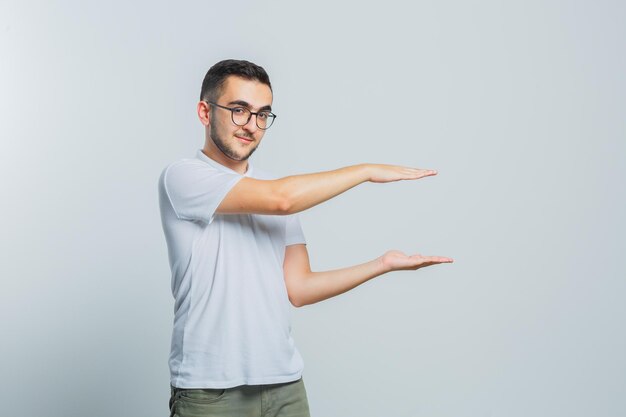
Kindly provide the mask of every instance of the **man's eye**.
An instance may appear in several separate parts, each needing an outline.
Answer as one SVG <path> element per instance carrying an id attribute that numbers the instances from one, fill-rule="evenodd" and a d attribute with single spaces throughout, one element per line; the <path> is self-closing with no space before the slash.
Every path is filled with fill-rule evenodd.
<path id="1" fill-rule="evenodd" d="M 258 117 L 264 120 L 268 119 L 270 117 L 268 112 L 260 112 L 258 115 Z"/>
<path id="2" fill-rule="evenodd" d="M 245 113 L 246 111 L 246 109 L 239 107 L 237 107 L 232 109 L 233 113 L 237 115 L 241 115 Z"/>

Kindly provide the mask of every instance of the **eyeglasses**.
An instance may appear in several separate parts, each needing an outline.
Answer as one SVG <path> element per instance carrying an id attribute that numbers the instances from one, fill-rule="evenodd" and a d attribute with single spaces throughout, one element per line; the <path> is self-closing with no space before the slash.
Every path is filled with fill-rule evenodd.
<path id="1" fill-rule="evenodd" d="M 213 102 L 206 102 L 209 104 L 230 111 L 233 123 L 238 126 L 246 126 L 254 114 L 256 117 L 256 125 L 259 129 L 266 130 L 272 125 L 277 115 L 276 115 L 269 111 L 265 111 L 253 112 L 244 107 L 226 107 Z"/>

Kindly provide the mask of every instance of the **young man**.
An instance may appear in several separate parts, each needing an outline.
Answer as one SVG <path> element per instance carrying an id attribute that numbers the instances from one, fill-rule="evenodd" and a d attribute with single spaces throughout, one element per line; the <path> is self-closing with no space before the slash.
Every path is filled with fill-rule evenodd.
<path id="1" fill-rule="evenodd" d="M 170 416 L 256 416 L 297 417 L 310 416 L 302 375 L 303 363 L 290 334 L 289 309 L 315 303 L 345 292 L 379 275 L 396 270 L 413 270 L 438 263 L 453 262 L 449 258 L 417 255 L 409 256 L 394 250 L 366 263 L 338 270 L 311 272 L 304 236 L 296 213 L 328 200 L 363 182 L 388 182 L 414 179 L 435 175 L 436 171 L 388 165 L 362 164 L 325 172 L 276 178 L 254 167 L 248 160 L 277 116 L 272 113 L 272 92 L 270 80 L 263 68 L 247 61 L 225 60 L 214 65 L 205 76 L 197 109 L 198 116 L 205 129 L 205 144 L 194 158 L 174 162 L 164 169 L 159 180 L 160 209 L 172 274 L 172 289 L 175 300 L 175 314 L 170 357 L 171 385 Z"/>

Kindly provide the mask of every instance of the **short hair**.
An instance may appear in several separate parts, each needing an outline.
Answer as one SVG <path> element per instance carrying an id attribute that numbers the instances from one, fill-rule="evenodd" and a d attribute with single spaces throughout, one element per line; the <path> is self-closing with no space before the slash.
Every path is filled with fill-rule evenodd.
<path id="1" fill-rule="evenodd" d="M 230 76 L 237 76 L 249 80 L 254 80 L 266 85 L 272 89 L 269 77 L 266 71 L 260 66 L 248 61 L 229 59 L 218 62 L 209 69 L 204 78 L 201 89 L 200 100 L 215 102 L 219 98 L 222 93 L 223 86 L 226 80 Z"/>

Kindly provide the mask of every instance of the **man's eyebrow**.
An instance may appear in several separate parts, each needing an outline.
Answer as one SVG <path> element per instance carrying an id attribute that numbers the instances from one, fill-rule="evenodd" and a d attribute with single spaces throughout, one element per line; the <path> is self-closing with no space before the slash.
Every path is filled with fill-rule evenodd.
<path id="1" fill-rule="evenodd" d="M 250 104 L 245 101 L 241 100 L 235 100 L 228 103 L 230 105 L 238 105 L 248 108 L 252 107 L 250 105 Z M 260 111 L 264 111 L 268 110 L 271 111 L 271 105 L 265 105 L 258 110 Z"/>

